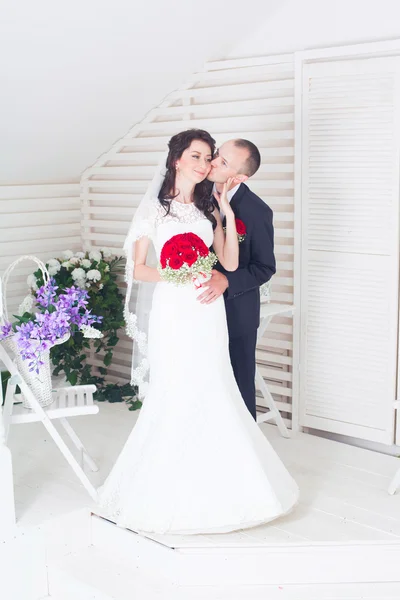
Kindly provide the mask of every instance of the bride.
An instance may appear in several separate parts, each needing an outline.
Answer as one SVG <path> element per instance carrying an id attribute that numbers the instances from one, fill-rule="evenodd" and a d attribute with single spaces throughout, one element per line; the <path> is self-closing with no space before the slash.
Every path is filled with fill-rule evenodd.
<path id="1" fill-rule="evenodd" d="M 226 232 L 222 227 L 220 216 L 212 201 L 206 180 L 215 148 L 214 141 L 206 131 L 190 130 L 174 135 L 170 141 L 165 173 L 159 170 L 135 214 L 125 245 L 127 256 L 127 281 L 126 318 L 128 332 L 135 340 L 132 382 L 138 385 L 145 398 L 136 424 L 104 485 L 99 489 L 99 504 L 105 514 L 119 525 L 136 531 L 179 534 L 220 533 L 251 527 L 273 520 L 291 510 L 298 498 L 298 488 L 247 409 L 236 384 L 229 356 L 227 324 L 223 296 L 209 305 L 196 301 L 200 291 L 194 285 L 176 286 L 162 280 L 157 266 L 161 248 L 174 235 L 191 232 L 200 237 L 208 248 L 212 246 L 222 266 L 230 272 L 238 267 L 238 241 L 234 214 L 227 199 L 227 184 L 217 200 L 226 218 Z M 139 283 L 136 298 L 135 314 L 129 312 L 132 283 Z M 146 383 L 148 369 L 151 375 Z"/>

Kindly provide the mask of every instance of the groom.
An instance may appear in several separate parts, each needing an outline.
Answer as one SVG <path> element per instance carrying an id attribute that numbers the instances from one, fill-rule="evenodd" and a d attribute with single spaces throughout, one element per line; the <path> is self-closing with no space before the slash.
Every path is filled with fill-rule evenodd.
<path id="1" fill-rule="evenodd" d="M 233 272 L 228 272 L 218 263 L 209 282 L 203 285 L 205 291 L 197 298 L 203 303 L 211 303 L 224 293 L 229 335 L 229 343 L 230 357 L 236 381 L 247 407 L 256 420 L 256 399 L 255 382 L 257 329 L 260 321 L 260 298 L 259 287 L 270 279 L 276 271 L 274 248 L 273 214 L 268 205 L 245 185 L 245 181 L 256 173 L 261 161 L 259 150 L 252 142 L 242 139 L 226 141 L 216 153 L 208 179 L 214 183 L 214 192 L 221 193 L 224 183 L 230 178 L 234 178 L 228 193 L 228 199 L 237 219 L 242 221 L 246 230 L 244 239 L 239 243 L 239 268 Z"/>

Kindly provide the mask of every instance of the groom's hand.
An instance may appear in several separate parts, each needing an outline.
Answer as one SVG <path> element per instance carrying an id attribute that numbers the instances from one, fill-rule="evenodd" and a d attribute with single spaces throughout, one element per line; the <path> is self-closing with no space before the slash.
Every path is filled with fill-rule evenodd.
<path id="1" fill-rule="evenodd" d="M 212 276 L 210 280 L 201 286 L 204 290 L 197 298 L 201 303 L 205 304 L 209 304 L 213 302 L 223 294 L 228 287 L 229 283 L 227 277 L 218 271 L 216 270 L 212 270 Z"/>

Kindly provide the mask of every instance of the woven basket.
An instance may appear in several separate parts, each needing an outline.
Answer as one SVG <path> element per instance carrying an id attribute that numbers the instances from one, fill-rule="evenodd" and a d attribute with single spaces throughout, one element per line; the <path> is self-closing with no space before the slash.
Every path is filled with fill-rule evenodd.
<path id="1" fill-rule="evenodd" d="M 17 345 L 10 337 L 3 342 L 12 352 L 19 372 L 27 384 L 42 407 L 50 405 L 53 401 L 51 376 L 50 349 L 42 353 L 41 359 L 44 363 L 39 369 L 39 373 L 29 371 L 29 362 L 22 359 Z M 3 287 L 2 296 L 0 299 L 0 323 L 8 320 L 6 291 L 9 278 L 15 267 L 21 262 L 25 260 L 30 260 L 36 263 L 42 272 L 44 283 L 47 283 L 49 279 L 49 274 L 45 266 L 40 260 L 33 256 L 26 255 L 19 258 L 10 265 L 5 272 L 3 278 Z M 68 334 L 57 341 L 54 345 L 58 345 L 66 342 L 71 335 Z M 24 408 L 31 408 L 29 401 L 22 395 Z"/>

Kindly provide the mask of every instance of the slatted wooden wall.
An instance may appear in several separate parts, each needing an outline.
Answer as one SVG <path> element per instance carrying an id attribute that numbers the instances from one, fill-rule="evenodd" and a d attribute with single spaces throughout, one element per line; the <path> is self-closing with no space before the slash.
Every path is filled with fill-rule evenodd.
<path id="1" fill-rule="evenodd" d="M 14 260 L 25 254 L 32 254 L 45 261 L 67 249 L 74 251 L 81 249 L 81 234 L 80 187 L 78 183 L 66 184 L 0 186 L 0 275 L 4 272 L 5 268 Z M 35 263 L 25 262 L 18 266 L 10 279 L 8 289 L 8 310 L 15 311 L 22 299 L 28 293 L 26 281 L 28 274 L 35 270 Z"/>
<path id="2" fill-rule="evenodd" d="M 277 266 L 277 275 L 273 278 L 272 301 L 288 303 L 293 302 L 293 235 L 294 215 L 293 210 L 294 134 L 294 73 L 293 54 L 265 58 L 218 61 L 207 64 L 204 71 L 192 75 L 182 88 L 171 93 L 160 106 L 152 110 L 143 121 L 135 126 L 91 167 L 85 172 L 81 183 L 82 215 L 82 236 L 88 248 L 107 246 L 119 255 L 132 216 L 142 197 L 156 165 L 171 136 L 184 129 L 194 127 L 208 129 L 219 145 L 225 140 L 238 137 L 248 138 L 259 146 L 262 156 L 262 165 L 259 171 L 249 182 L 249 186 L 270 205 L 274 212 Z M 262 373 L 278 403 L 290 422 L 292 387 L 292 319 L 280 317 L 273 322 L 257 352 L 257 357 Z M 115 359 L 110 372 L 115 380 L 126 380 L 129 375 L 131 342 L 123 336 L 116 350 Z"/>

